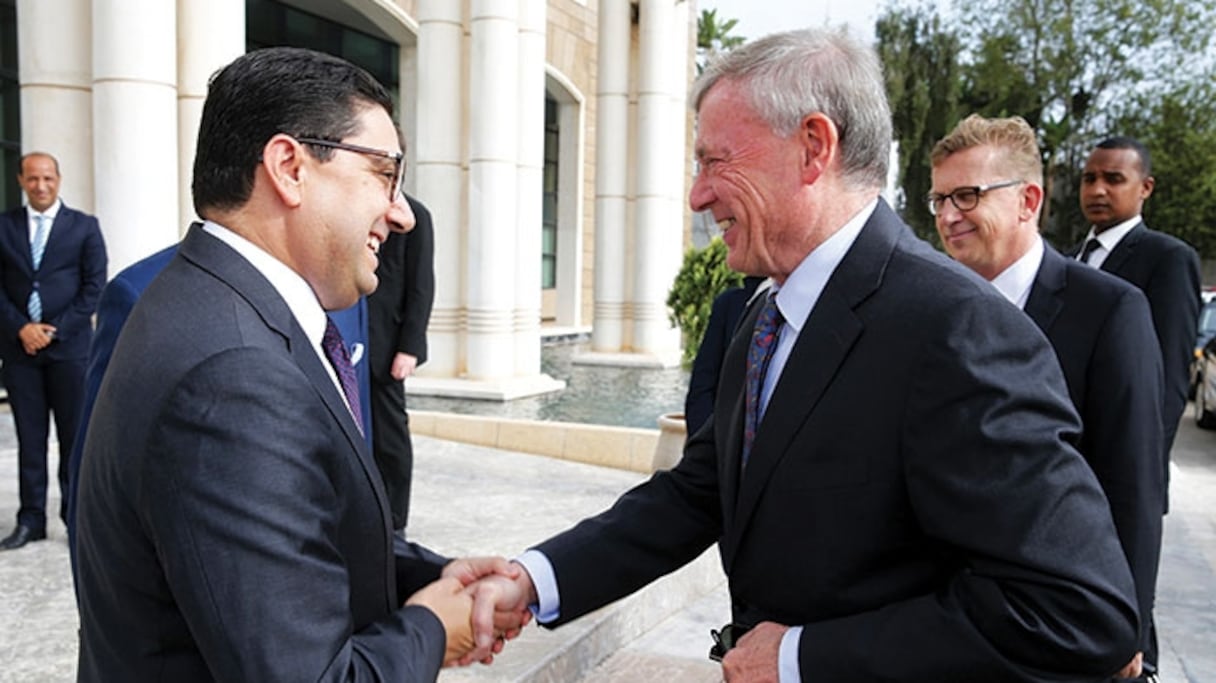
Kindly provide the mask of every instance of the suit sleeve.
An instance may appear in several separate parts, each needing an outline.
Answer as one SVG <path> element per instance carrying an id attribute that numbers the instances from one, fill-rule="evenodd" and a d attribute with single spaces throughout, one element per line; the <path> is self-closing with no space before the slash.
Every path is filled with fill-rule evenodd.
<path id="1" fill-rule="evenodd" d="M 1109 501 L 1114 523 L 1133 575 L 1140 615 L 1151 615 L 1162 539 L 1162 512 L 1164 508 L 1164 489 L 1161 364 L 1147 301 L 1138 290 L 1128 290 L 1113 307 L 1098 336 L 1098 344 L 1088 370 L 1082 448 Z M 1140 650 L 1146 650 L 1149 636 L 1146 619 L 1142 619 Z"/>
<path id="2" fill-rule="evenodd" d="M 85 331 L 91 331 L 92 316 L 96 312 L 100 295 L 106 281 L 107 257 L 104 241 L 97 219 L 92 216 L 76 213 L 78 223 L 85 227 L 85 236 L 80 246 L 79 263 L 79 286 L 70 305 L 59 315 L 49 322 L 57 328 L 61 337 L 74 336 Z"/>
<path id="3" fill-rule="evenodd" d="M 975 297 L 917 324 L 934 331 L 914 356 L 924 359 L 913 375 L 901 422 L 899 447 L 908 504 L 927 545 L 951 571 L 929 591 L 864 612 L 805 624 L 800 643 L 800 668 L 825 680 L 971 681 L 980 670 L 985 681 L 1033 681 L 1087 679 L 1096 671 L 1113 672 L 1132 658 L 1138 623 L 1130 574 L 1116 537 L 1107 503 L 1090 469 L 1071 446 L 1079 427 L 1054 352 L 1035 327 L 1014 307 Z"/>
<path id="4" fill-rule="evenodd" d="M 1177 242 L 1158 260 L 1144 288 L 1152 309 L 1153 320 L 1162 353 L 1165 382 L 1165 407 L 1163 416 L 1168 445 L 1172 443 L 1177 426 L 1186 405 L 1190 363 L 1193 354 L 1200 304 L 1200 269 L 1197 253 L 1184 243 Z"/>
<path id="5" fill-rule="evenodd" d="M 424 205 L 410 198 L 410 204 L 416 218 L 415 228 L 405 236 L 404 292 L 401 321 L 397 338 L 396 351 L 416 356 L 419 366 L 426 362 L 428 350 L 426 332 L 433 305 L 435 287 L 434 264 L 434 233 L 431 213 Z"/>
<path id="6" fill-rule="evenodd" d="M 561 604 L 559 617 L 543 626 L 554 628 L 631 593 L 693 560 L 718 539 L 722 528 L 715 457 L 711 430 L 700 430 L 687 444 L 684 457 L 672 470 L 658 472 L 650 479 L 624 494 L 611 508 L 540 544 L 536 548 L 548 558 L 554 570 Z"/>
<path id="7" fill-rule="evenodd" d="M 350 464 L 349 444 L 320 400 L 283 400 L 283 396 L 308 397 L 316 392 L 296 366 L 280 355 L 246 347 L 220 354 L 195 367 L 167 398 L 148 446 L 148 464 L 141 487 L 143 522 L 156 543 L 165 577 L 213 676 L 218 680 L 271 681 L 434 680 L 442 663 L 445 641 L 442 625 L 428 609 L 386 604 L 382 618 L 359 630 L 352 623 L 349 586 L 357 569 L 348 566 L 341 551 L 342 513 L 365 484 Z M 391 562 L 386 544 L 384 562 Z"/>

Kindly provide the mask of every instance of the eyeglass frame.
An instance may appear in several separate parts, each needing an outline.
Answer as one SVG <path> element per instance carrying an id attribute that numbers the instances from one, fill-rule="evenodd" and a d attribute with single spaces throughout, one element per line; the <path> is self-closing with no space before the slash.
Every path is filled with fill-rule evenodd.
<path id="1" fill-rule="evenodd" d="M 714 642 L 708 654 L 709 659 L 720 663 L 728 651 L 750 630 L 750 626 L 733 623 L 725 624 L 721 629 L 710 629 L 710 635 Z"/>
<path id="2" fill-rule="evenodd" d="M 405 172 L 405 158 L 403 152 L 393 152 L 354 144 L 316 138 L 299 137 L 294 139 L 299 143 L 347 151 L 372 156 L 390 159 L 395 163 L 394 178 L 391 182 L 389 201 L 396 201 L 403 192 L 403 183 Z"/>
<path id="3" fill-rule="evenodd" d="M 1018 185 L 1027 182 L 1021 179 L 1017 179 L 982 185 L 970 186 L 964 186 L 956 188 L 949 193 L 930 193 L 925 196 L 924 200 L 931 216 L 937 216 L 939 208 L 947 199 L 961 212 L 967 212 L 975 209 L 984 195 L 989 191 Z M 960 206 L 959 201 L 955 196 L 961 192 L 976 194 L 974 203 L 967 207 Z"/>

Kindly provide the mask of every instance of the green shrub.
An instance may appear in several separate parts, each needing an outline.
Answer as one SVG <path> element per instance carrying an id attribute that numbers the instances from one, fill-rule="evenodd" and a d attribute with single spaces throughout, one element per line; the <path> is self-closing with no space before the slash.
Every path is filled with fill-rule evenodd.
<path id="1" fill-rule="evenodd" d="M 703 249 L 690 248 L 685 252 L 682 265 L 676 277 L 666 302 L 669 312 L 669 320 L 681 330 L 683 345 L 683 362 L 687 367 L 695 357 L 705 332 L 714 299 L 727 288 L 742 286 L 743 275 L 732 270 L 726 265 L 727 247 L 720 237 L 716 237 Z"/>

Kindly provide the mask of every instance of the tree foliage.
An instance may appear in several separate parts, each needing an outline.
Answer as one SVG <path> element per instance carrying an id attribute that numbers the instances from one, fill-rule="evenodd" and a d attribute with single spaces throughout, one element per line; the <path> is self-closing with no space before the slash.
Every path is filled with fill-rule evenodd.
<path id="1" fill-rule="evenodd" d="M 1216 200 L 1202 192 L 1214 161 L 1207 144 L 1211 121 L 1216 120 L 1216 99 L 1211 96 L 1216 0 L 970 0 L 941 15 L 934 5 L 911 10 L 889 5 L 876 24 L 880 55 L 886 68 L 901 156 L 900 183 L 908 197 L 917 199 L 929 168 L 923 137 L 939 138 L 963 116 L 974 112 L 987 116 L 1021 115 L 1037 130 L 1042 148 L 1049 203 L 1043 217 L 1044 233 L 1060 246 L 1073 244 L 1088 228 L 1079 210 L 1079 175 L 1085 159 L 1094 144 L 1109 135 L 1130 135 L 1142 139 L 1156 154 L 1153 167 L 1159 184 L 1145 211 L 1162 219 L 1171 215 L 1164 203 L 1178 199 L 1209 202 L 1198 212 L 1195 205 L 1173 209 L 1206 216 Z M 1216 230 L 1214 223 L 1185 227 L 1193 244 L 1212 245 L 1212 238 L 1199 233 Z M 952 53 L 934 45 L 957 35 L 961 50 Z M 1185 228 L 1162 220 L 1153 225 L 1171 233 Z M 915 225 L 919 207 L 914 202 L 903 214 Z M 941 102 L 937 108 L 923 104 L 922 89 Z"/>
<path id="2" fill-rule="evenodd" d="M 718 17 L 716 9 L 707 9 L 700 12 L 697 25 L 697 56 L 696 61 L 698 74 L 702 71 L 706 64 L 717 54 L 728 51 L 743 44 L 747 38 L 741 36 L 731 35 L 739 20 L 733 18 L 727 19 Z"/>
<path id="3" fill-rule="evenodd" d="M 933 220 L 921 201 L 931 189 L 931 169 L 929 158 L 933 145 L 959 120 L 959 98 L 961 89 L 958 38 L 954 32 L 943 27 L 941 18 L 927 4 L 915 9 L 894 8 L 878 20 L 876 27 L 879 55 L 885 67 L 885 79 L 893 114 L 894 132 L 900 151 L 897 170 L 902 190 L 897 209 L 917 234 L 934 243 L 938 240 Z"/>
<path id="4" fill-rule="evenodd" d="M 705 248 L 689 248 L 685 253 L 682 265 L 674 281 L 666 302 L 669 313 L 669 320 L 681 330 L 683 339 L 683 362 L 687 367 L 695 357 L 706 329 L 714 300 L 720 293 L 731 287 L 742 286 L 743 275 L 731 269 L 726 262 L 728 248 L 720 237 L 714 237 Z"/>

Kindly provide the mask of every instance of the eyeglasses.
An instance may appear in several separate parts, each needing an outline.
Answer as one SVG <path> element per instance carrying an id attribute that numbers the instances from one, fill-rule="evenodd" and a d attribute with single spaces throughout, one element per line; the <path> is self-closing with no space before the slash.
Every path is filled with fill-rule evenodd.
<path id="1" fill-rule="evenodd" d="M 975 209 L 982 196 L 989 191 L 1021 184 L 1024 180 L 1009 180 L 1001 182 L 985 185 L 960 187 L 947 194 L 933 193 L 928 194 L 925 198 L 928 210 L 931 215 L 936 216 L 947 198 L 960 211 L 969 211 Z"/>
<path id="2" fill-rule="evenodd" d="M 726 653 L 735 646 L 738 641 L 749 631 L 750 627 L 732 623 L 723 626 L 721 630 L 711 629 L 710 634 L 714 642 L 708 656 L 713 661 L 721 662 Z"/>
<path id="3" fill-rule="evenodd" d="M 393 152 L 346 143 L 313 138 L 296 138 L 300 143 L 342 150 L 372 156 L 390 159 L 394 162 L 394 170 L 390 183 L 389 200 L 394 201 L 401 195 L 405 169 L 404 156 L 403 152 Z"/>

